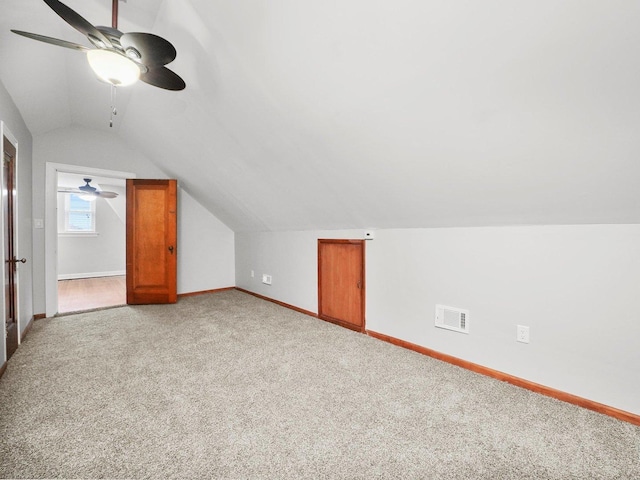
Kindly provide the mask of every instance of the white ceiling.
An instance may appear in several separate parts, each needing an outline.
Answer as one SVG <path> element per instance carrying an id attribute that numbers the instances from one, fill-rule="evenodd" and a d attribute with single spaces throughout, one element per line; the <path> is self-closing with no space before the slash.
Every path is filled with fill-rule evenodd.
<path id="1" fill-rule="evenodd" d="M 120 4 L 120 30 L 149 31 L 169 39 L 177 47 L 178 59 L 168 66 L 184 77 L 188 88 L 181 92 L 165 91 L 142 84 L 119 91 L 117 124 L 111 133 L 143 152 L 234 230 L 332 229 L 570 223 L 640 223 L 640 3 L 636 0 L 347 0 L 157 0 L 130 0 Z M 109 132 L 109 89 L 94 79 L 82 54 L 10 34 L 10 27 L 86 44 L 81 37 L 40 0 L 0 0 L 0 77 L 35 136 L 73 123 Z M 69 0 L 65 3 L 95 24 L 110 24 L 110 0 Z"/>

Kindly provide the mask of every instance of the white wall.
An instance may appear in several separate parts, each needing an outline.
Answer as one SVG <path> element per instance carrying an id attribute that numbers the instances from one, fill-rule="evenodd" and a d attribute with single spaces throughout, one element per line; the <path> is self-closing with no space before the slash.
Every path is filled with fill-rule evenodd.
<path id="1" fill-rule="evenodd" d="M 140 178 L 168 178 L 149 159 L 128 145 L 112 132 L 95 130 L 75 126 L 50 132 L 34 138 L 33 203 L 34 218 L 45 218 L 45 164 L 49 162 L 103 169 L 133 172 Z M 234 286 L 226 282 L 234 279 L 233 262 L 220 260 L 233 257 L 233 232 L 220 223 L 211 213 L 203 209 L 197 217 L 192 213 L 197 210 L 197 202 L 183 192 L 179 194 L 178 216 L 179 220 L 178 271 L 178 293 L 188 293 L 196 285 L 199 291 Z M 36 312 L 45 312 L 45 246 L 44 229 L 37 229 L 34 238 L 34 307 Z M 199 252 L 217 249 L 217 255 L 214 260 L 204 262 L 207 268 L 202 268 L 203 260 L 200 255 L 189 253 L 189 247 Z"/>
<path id="2" fill-rule="evenodd" d="M 366 242 L 366 329 L 395 337 L 538 383 L 640 415 L 640 350 L 638 346 L 640 331 L 640 225 L 588 225 L 584 226 L 554 226 L 378 230 L 374 240 Z M 236 280 L 238 286 L 317 313 L 317 238 L 328 237 L 327 232 L 274 232 L 255 234 L 236 234 Z M 433 327 L 436 303 L 470 309 L 470 335 L 465 335 Z M 516 324 L 530 326 L 532 341 L 528 344 L 516 343 Z M 258 273 L 273 273 L 274 284 L 270 287 L 259 283 Z M 332 237 L 361 238 L 361 232 L 338 232 Z M 256 269 L 256 278 L 250 279 L 251 268 Z"/>
<path id="3" fill-rule="evenodd" d="M 203 207 L 184 190 L 179 190 L 178 207 L 179 212 L 178 221 L 178 293 L 185 293 L 196 292 L 235 286 L 235 256 L 234 233 L 225 225 Z"/>
<path id="4" fill-rule="evenodd" d="M 126 267 L 126 228 L 124 211 L 120 217 L 110 205 L 110 199 L 97 198 L 96 203 L 96 235 L 67 235 L 63 234 L 58 236 L 58 279 L 83 278 L 120 274 L 124 275 Z M 58 233 L 64 230 L 65 194 L 58 192 Z M 123 210 L 124 203 L 119 202 Z"/>
<path id="5" fill-rule="evenodd" d="M 16 256 L 27 258 L 27 263 L 18 265 L 19 317 L 20 328 L 22 333 L 32 318 L 33 310 L 32 270 L 34 265 L 32 245 L 32 186 L 31 182 L 32 166 L 32 137 L 22 118 L 20 113 L 2 83 L 0 81 L 0 120 L 4 129 L 14 137 L 18 144 L 17 179 L 18 196 L 17 201 L 17 249 Z M 0 366 L 4 363 L 6 357 L 4 335 L 4 328 L 1 329 L 3 333 L 0 337 Z M 4 326 L 4 317 L 1 322 Z"/>

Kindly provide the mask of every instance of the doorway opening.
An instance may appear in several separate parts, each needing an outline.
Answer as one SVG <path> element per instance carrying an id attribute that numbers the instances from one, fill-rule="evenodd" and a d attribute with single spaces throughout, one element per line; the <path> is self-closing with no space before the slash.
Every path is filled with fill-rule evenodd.
<path id="1" fill-rule="evenodd" d="M 102 176 L 98 177 L 81 174 L 58 172 L 57 180 L 58 284 L 58 313 L 68 313 L 126 304 L 125 247 L 125 203 L 126 193 L 123 179 Z M 109 196 L 104 197 L 96 191 Z"/>
<path id="2" fill-rule="evenodd" d="M 126 260 L 125 256 L 126 226 L 126 199 L 125 178 L 136 178 L 133 173 L 112 171 L 87 167 L 48 163 L 46 167 L 46 184 L 45 279 L 46 315 L 50 316 L 126 304 Z M 86 191 L 78 188 L 87 184 L 87 178 L 96 191 L 114 193 L 107 198 L 100 195 L 86 195 Z"/>

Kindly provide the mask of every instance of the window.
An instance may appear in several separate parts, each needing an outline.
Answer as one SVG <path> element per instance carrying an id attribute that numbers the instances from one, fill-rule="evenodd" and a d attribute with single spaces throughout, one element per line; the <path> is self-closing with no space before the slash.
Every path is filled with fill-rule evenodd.
<path id="1" fill-rule="evenodd" d="M 64 233 L 87 233 L 96 234 L 95 223 L 96 203 L 95 199 L 90 201 L 82 198 L 76 194 L 73 193 L 65 195 L 65 205 L 64 228 Z"/>

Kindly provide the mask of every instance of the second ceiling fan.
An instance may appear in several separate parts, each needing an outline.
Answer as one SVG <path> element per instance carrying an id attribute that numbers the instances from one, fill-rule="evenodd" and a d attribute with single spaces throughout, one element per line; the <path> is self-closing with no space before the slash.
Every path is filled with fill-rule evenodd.
<path id="1" fill-rule="evenodd" d="M 86 185 L 82 185 L 76 188 L 68 188 L 58 187 L 58 193 L 75 194 L 84 200 L 90 201 L 99 198 L 111 199 L 117 197 L 118 193 L 110 191 L 100 190 L 89 184 L 93 180 L 90 178 L 82 178 Z"/>
<path id="2" fill-rule="evenodd" d="M 12 29 L 14 33 L 43 42 L 76 50 L 86 52 L 89 63 L 98 77 L 114 86 L 122 86 L 132 84 L 139 79 L 148 84 L 168 90 L 183 90 L 186 85 L 181 77 L 165 66 L 176 58 L 176 50 L 170 42 L 154 34 L 137 32 L 123 33 L 117 29 L 118 13 L 118 0 L 112 0 L 112 27 L 94 26 L 71 8 L 57 0 L 43 0 L 47 5 L 72 27 L 87 37 L 93 47 L 88 47 L 75 43 L 38 34 Z"/>

